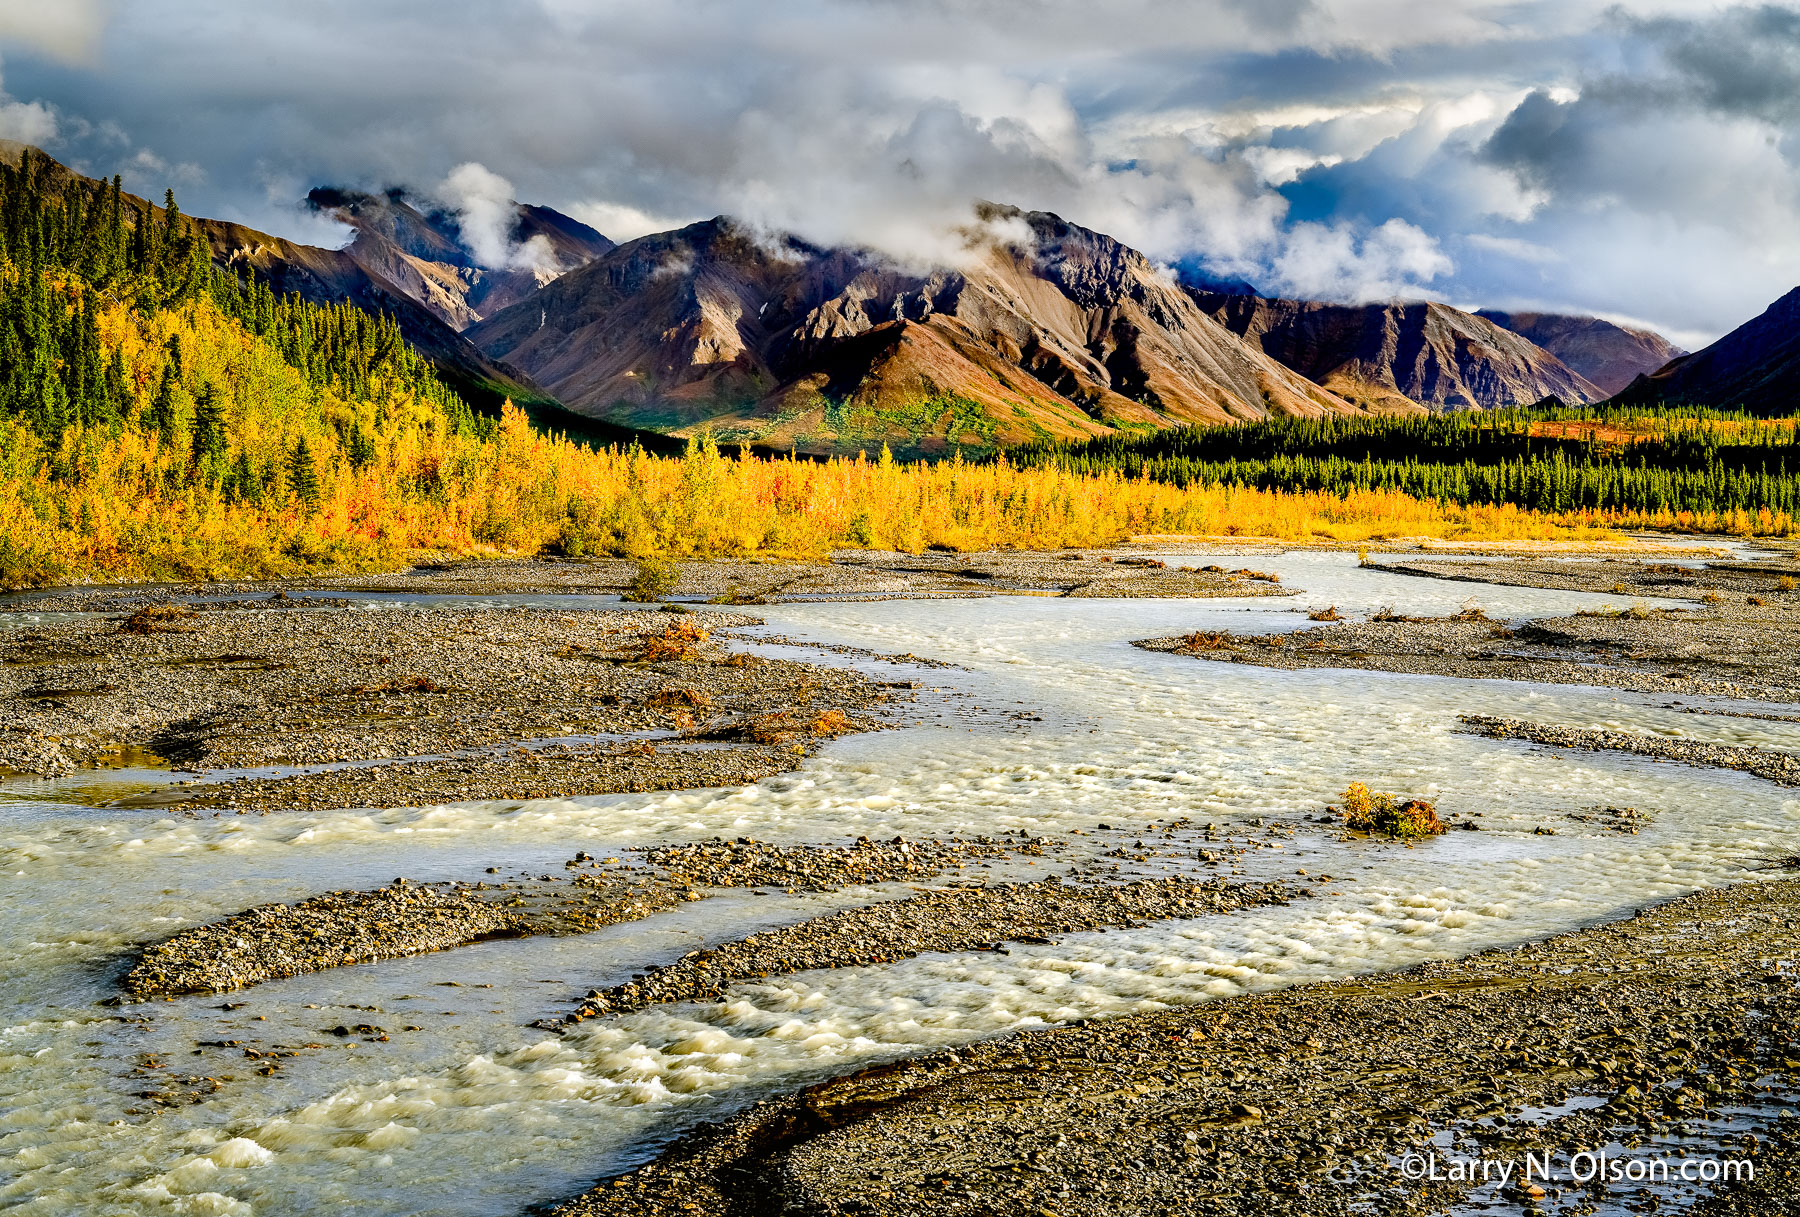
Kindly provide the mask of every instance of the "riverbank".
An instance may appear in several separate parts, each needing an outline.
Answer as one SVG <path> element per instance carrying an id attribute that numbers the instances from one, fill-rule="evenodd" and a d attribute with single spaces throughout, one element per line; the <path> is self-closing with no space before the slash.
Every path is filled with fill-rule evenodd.
<path id="1" fill-rule="evenodd" d="M 1639 562 L 1546 562 L 1502 560 L 1465 564 L 1436 562 L 1378 568 L 1397 573 L 1579 591 L 1618 589 L 1623 598 L 1646 594 L 1694 599 L 1695 608 L 1649 607 L 1635 600 L 1570 615 L 1509 624 L 1486 615 L 1474 588 L 1467 609 L 1447 617 L 1411 617 L 1386 608 L 1355 620 L 1325 608 L 1312 615 L 1320 624 L 1288 633 L 1255 635 L 1204 632 L 1139 640 L 1134 646 L 1217 662 L 1246 663 L 1282 669 L 1334 668 L 1619 688 L 1631 691 L 1786 702 L 1800 700 L 1800 581 L 1784 558 L 1770 563 L 1730 563 L 1718 572 Z"/>
<path id="2" fill-rule="evenodd" d="M 1517 1212 L 1566 1211 L 1584 1198 L 1631 1199 L 1623 1186 L 1591 1194 L 1566 1181 L 1480 1191 L 1466 1181 L 1408 1179 L 1406 1154 L 1501 1162 L 1549 1151 L 1566 1177 L 1579 1148 L 1646 1157 L 1704 1153 L 1768 1164 L 1757 1183 L 1721 1188 L 1707 1212 L 1772 1215 L 1790 1211 L 1800 1096 L 1800 987 L 1775 961 L 1800 953 L 1800 879 L 1704 891 L 1616 923 L 1451 962 L 1100 1022 L 1033 1031 L 880 1067 L 772 1100 L 684 1137 L 653 1161 L 552 1210 L 559 1217 L 823 1213 L 1093 1217 L 1169 1211 L 1236 1217 L 1252 1214 L 1441 1213 L 1454 1202 L 1487 1196 Z"/>
<path id="3" fill-rule="evenodd" d="M 474 799 L 514 799 L 746 783 L 792 767 L 824 739 L 881 726 L 895 702 L 911 697 L 911 681 L 879 681 L 851 668 L 760 657 L 729 645 L 734 631 L 760 622 L 738 613 L 456 608 L 370 613 L 335 604 L 302 608 L 279 600 L 206 604 L 162 602 L 118 617 L 44 621 L 0 638 L 0 699 L 15 711 L 0 739 L 0 765 L 25 773 L 62 774 L 124 752 L 148 752 L 189 771 L 263 769 L 225 781 L 180 782 L 134 799 L 141 806 L 253 810 L 419 805 Z"/>
<path id="4" fill-rule="evenodd" d="M 637 596 L 730 606 L 803 599 L 863 600 L 908 597 L 1038 594 L 1090 598 L 1170 598 L 1292 594 L 1262 572 L 1247 567 L 1192 570 L 1170 567 L 1154 554 L 1134 546 L 1097 549 L 893 552 L 876 550 L 841 550 L 820 561 L 717 559 L 641 562 L 621 559 L 475 559 L 429 562 L 391 573 L 328 575 L 301 579 L 213 581 L 151 589 L 90 586 L 13 596 L 0 603 L 2 610 L 128 612 L 166 600 L 171 595 L 202 598 L 265 597 L 274 592 L 319 607 L 346 593 L 489 596 L 500 595 Z"/>

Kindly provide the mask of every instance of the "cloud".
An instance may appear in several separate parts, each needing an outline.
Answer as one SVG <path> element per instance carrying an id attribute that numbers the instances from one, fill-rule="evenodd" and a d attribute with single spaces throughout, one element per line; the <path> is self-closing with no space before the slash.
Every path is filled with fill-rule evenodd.
<path id="1" fill-rule="evenodd" d="M 104 27 L 105 15 L 100 0 L 0 0 L 0 49 L 13 45 L 25 45 L 66 61 L 82 61 L 90 55 Z"/>
<path id="2" fill-rule="evenodd" d="M 41 146 L 53 144 L 58 136 L 58 122 L 56 112 L 42 102 L 21 102 L 13 100 L 0 89 L 0 139 Z"/>
<path id="3" fill-rule="evenodd" d="M 682 227 L 702 217 L 692 216 L 681 218 L 654 215 L 638 207 L 601 200 L 586 200 L 567 206 L 568 214 L 593 228 L 609 239 L 621 244 L 641 236 Z"/>
<path id="4" fill-rule="evenodd" d="M 1455 266 L 1430 235 L 1398 218 L 1362 234 L 1345 225 L 1329 226 L 1316 223 L 1296 224 L 1273 266 L 1274 284 L 1283 295 L 1351 303 L 1420 295 L 1430 282 L 1450 273 Z"/>
<path id="5" fill-rule="evenodd" d="M 0 28 L 15 104 L 14 125 L 55 119 L 62 152 L 106 173 L 146 147 L 206 172 L 183 196 L 188 209 L 298 234 L 297 215 L 280 188 L 408 186 L 443 194 L 459 213 L 483 262 L 534 265 L 543 252 L 514 245 L 510 205 L 517 196 L 566 210 L 617 240 L 721 212 L 818 242 L 872 245 L 913 261 L 955 258 L 976 198 L 1049 210 L 1132 243 L 1156 260 L 1330 295 L 1414 293 L 1638 314 L 1684 332 L 1726 327 L 1763 308 L 1772 284 L 1800 282 L 1799 195 L 1794 180 L 1800 39 L 1792 6 L 1712 7 L 1712 0 L 1282 0 L 795 0 L 778 6 L 707 0 L 653 6 L 619 0 L 437 0 L 427 17 L 404 0 L 295 0 L 279 6 L 200 0 L 102 7 L 94 0 L 33 5 L 0 0 L 5 8 L 78 12 Z M 129 128 L 129 148 L 91 136 L 110 121 Z"/>
<path id="6" fill-rule="evenodd" d="M 478 163 L 468 162 L 456 167 L 438 188 L 438 193 L 457 215 L 462 236 L 477 264 L 490 269 L 527 269 L 553 274 L 561 269 L 549 240 L 540 235 L 521 243 L 514 237 L 519 212 L 512 183 Z"/>

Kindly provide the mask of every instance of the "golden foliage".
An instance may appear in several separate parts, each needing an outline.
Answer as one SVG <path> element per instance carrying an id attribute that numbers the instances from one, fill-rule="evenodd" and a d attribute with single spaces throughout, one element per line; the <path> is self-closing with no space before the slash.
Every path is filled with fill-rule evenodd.
<path id="1" fill-rule="evenodd" d="M 194 579 L 396 567 L 425 551 L 458 555 L 555 554 L 636 558 L 653 573 L 668 558 L 750 556 L 814 559 L 842 546 L 900 550 L 1104 546 L 1138 534 L 1182 534 L 1348 542 L 1397 537 L 1517 539 L 1592 535 L 1611 521 L 1587 517 L 1551 519 L 1512 507 L 1438 505 L 1393 492 L 1313 493 L 1176 485 L 991 463 L 900 464 L 891 458 L 815 461 L 726 456 L 702 439 L 681 459 L 619 449 L 594 450 L 536 430 L 510 405 L 484 435 L 453 427 L 440 409 L 399 387 L 376 385 L 362 401 L 314 389 L 269 346 L 204 301 L 146 318 L 112 305 L 99 318 L 104 349 L 120 352 L 138 407 L 121 423 L 73 428 L 48 441 L 16 421 L 0 421 L 0 586 L 23 587 L 63 581 Z M 199 461 L 187 436 L 194 405 L 184 390 L 173 430 L 152 427 L 142 406 L 161 375 L 170 337 L 179 337 L 189 384 L 203 380 L 224 404 L 229 450 Z M 317 476 L 317 497 L 292 485 L 302 457 Z"/>

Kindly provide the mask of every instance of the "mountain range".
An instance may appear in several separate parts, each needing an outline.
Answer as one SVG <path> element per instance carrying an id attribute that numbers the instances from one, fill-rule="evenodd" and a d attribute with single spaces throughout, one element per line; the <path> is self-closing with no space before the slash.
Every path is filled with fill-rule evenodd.
<path id="1" fill-rule="evenodd" d="M 862 251 L 820 249 L 789 236 L 754 233 L 724 217 L 628 242 L 468 331 L 482 350 L 520 366 L 572 408 L 635 425 L 683 434 L 705 427 L 724 439 L 818 450 L 847 450 L 887 444 L 910 454 L 932 455 L 955 446 L 986 448 L 1037 439 L 1089 437 L 1113 429 L 1358 410 L 1225 331 L 1141 255 L 1118 242 L 1045 213 L 985 205 L 956 266 L 913 272 Z"/>
<path id="2" fill-rule="evenodd" d="M 823 453 L 890 447 L 899 455 L 922 456 L 1182 425 L 1290 416 L 1493 409 L 1554 399 L 1570 406 L 1608 401 L 1704 403 L 1778 414 L 1792 410 L 1800 362 L 1800 289 L 1710 347 L 1689 356 L 1655 333 L 1588 316 L 1461 309 L 1428 300 L 1353 305 L 1263 297 L 1242 281 L 1214 279 L 1194 266 L 1161 267 L 1119 241 L 1049 213 L 978 203 L 957 254 L 936 265 L 907 265 L 866 249 L 822 248 L 792 235 L 756 230 L 723 216 L 620 244 L 548 207 L 513 202 L 482 218 L 479 231 L 456 209 L 398 188 L 372 193 L 323 186 L 308 195 L 309 208 L 347 226 L 352 238 L 339 250 L 305 245 L 226 221 L 200 220 L 218 266 L 252 273 L 318 304 L 341 300 L 395 317 L 407 339 L 477 405 L 512 397 L 543 423 L 606 442 L 634 438 L 653 446 L 705 431 L 726 442 Z M 0 145 L 15 162 L 23 145 Z"/>
<path id="3" fill-rule="evenodd" d="M 1552 396 L 1570 405 L 1599 401 L 1607 395 L 1544 348 L 1490 320 L 1435 302 L 1400 302 L 1351 306 L 1230 294 L 1195 293 L 1200 306 L 1232 332 L 1331 391 L 1378 412 L 1465 410 L 1530 404 Z"/>

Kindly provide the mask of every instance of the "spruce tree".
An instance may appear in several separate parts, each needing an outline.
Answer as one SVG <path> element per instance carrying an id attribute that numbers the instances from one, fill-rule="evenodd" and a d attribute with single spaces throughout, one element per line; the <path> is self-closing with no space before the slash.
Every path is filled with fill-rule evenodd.
<path id="1" fill-rule="evenodd" d="M 165 364 L 158 386 L 147 411 L 147 422 L 165 441 L 173 437 L 176 425 L 174 395 L 175 378 L 172 364 Z"/>
<path id="2" fill-rule="evenodd" d="M 288 459 L 288 482 L 290 491 L 299 505 L 308 515 L 317 508 L 321 499 L 321 487 L 310 447 L 305 437 L 301 435 Z"/>
<path id="3" fill-rule="evenodd" d="M 221 397 L 209 382 L 203 383 L 196 395 L 192 439 L 193 460 L 196 470 L 203 476 L 212 476 L 214 466 L 220 465 L 228 447 L 225 413 Z"/>

